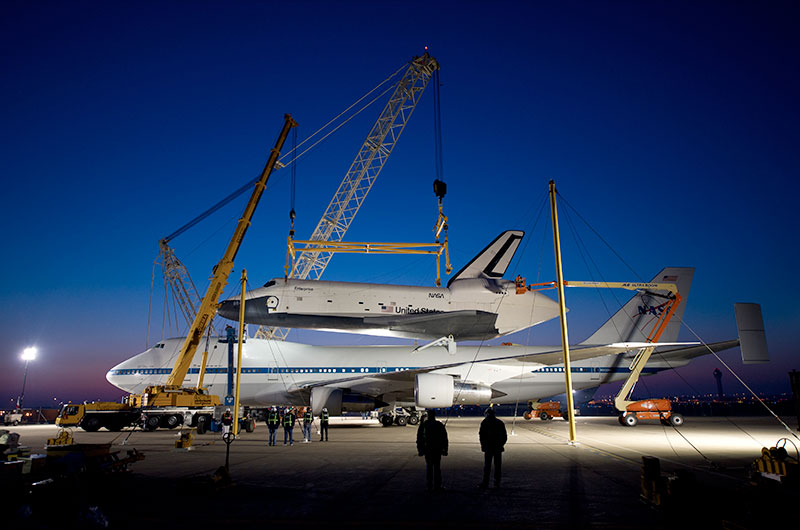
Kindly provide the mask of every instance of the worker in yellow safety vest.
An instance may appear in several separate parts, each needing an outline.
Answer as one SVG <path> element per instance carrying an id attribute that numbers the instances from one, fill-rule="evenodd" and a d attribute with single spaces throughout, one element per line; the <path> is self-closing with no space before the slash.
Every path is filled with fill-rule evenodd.
<path id="1" fill-rule="evenodd" d="M 313 422 L 313 416 L 311 407 L 307 407 L 304 413 L 303 418 L 303 431 L 304 443 L 311 443 L 311 429 Z"/>
<path id="2" fill-rule="evenodd" d="M 268 446 L 276 446 L 276 433 L 278 428 L 280 424 L 280 418 L 277 407 L 273 406 L 268 412 L 266 420 L 267 426 L 269 431 Z"/>
<path id="3" fill-rule="evenodd" d="M 295 423 L 296 417 L 293 409 L 287 408 L 284 414 L 283 420 L 284 434 L 284 445 L 286 445 L 288 440 L 289 445 L 292 446 L 293 444 L 293 430 Z"/>

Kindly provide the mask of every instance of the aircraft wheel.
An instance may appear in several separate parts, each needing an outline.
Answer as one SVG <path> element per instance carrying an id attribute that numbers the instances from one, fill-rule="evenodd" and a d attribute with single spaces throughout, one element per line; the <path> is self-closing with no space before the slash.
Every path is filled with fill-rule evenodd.
<path id="1" fill-rule="evenodd" d="M 673 413 L 670 417 L 669 421 L 671 425 L 676 427 L 680 426 L 684 423 L 684 419 L 682 415 L 677 413 Z"/>
<path id="2" fill-rule="evenodd" d="M 412 415 L 408 417 L 408 424 L 411 425 L 417 425 L 419 422 L 419 416 L 415 415 Z"/>
<path id="3" fill-rule="evenodd" d="M 145 430 L 150 431 L 155 431 L 158 427 L 160 423 L 160 417 L 156 415 L 148 416 L 145 421 L 144 426 Z"/>
<path id="4" fill-rule="evenodd" d="M 393 425 L 393 419 L 391 415 L 386 414 L 386 415 L 381 416 L 380 420 L 382 425 L 385 427 L 389 427 Z"/>
<path id="5" fill-rule="evenodd" d="M 404 416 L 397 416 L 396 422 L 398 426 L 406 426 L 406 425 L 408 422 L 406 417 Z"/>
<path id="6" fill-rule="evenodd" d="M 88 432 L 94 432 L 98 431 L 101 426 L 101 423 L 99 419 L 100 418 L 92 417 L 91 416 L 84 419 L 81 423 L 81 428 Z"/>
<path id="7" fill-rule="evenodd" d="M 634 427 L 638 422 L 638 420 L 635 414 L 627 414 L 623 419 L 624 425 L 630 427 Z"/>
<path id="8" fill-rule="evenodd" d="M 539 417 L 542 421 L 546 421 L 549 419 L 549 415 L 545 412 L 541 412 L 539 415 Z"/>

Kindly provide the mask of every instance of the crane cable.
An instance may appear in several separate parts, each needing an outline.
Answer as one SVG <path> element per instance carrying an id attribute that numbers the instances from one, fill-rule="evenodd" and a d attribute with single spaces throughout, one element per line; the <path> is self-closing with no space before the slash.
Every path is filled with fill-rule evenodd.
<path id="1" fill-rule="evenodd" d="M 442 143 L 441 107 L 439 73 L 438 69 L 433 72 L 434 96 L 433 100 L 434 110 L 434 133 L 435 155 L 435 165 L 436 179 L 443 180 L 443 166 Z"/>
<path id="2" fill-rule="evenodd" d="M 378 85 L 368 92 L 298 145 L 292 150 L 286 153 L 278 161 L 284 166 L 294 163 L 297 159 L 305 154 L 375 102 L 388 92 L 393 89 L 395 85 L 391 85 L 320 139 L 290 160 L 283 162 L 287 157 L 324 130 L 346 113 L 373 93 L 407 67 L 405 65 L 379 83 Z M 260 176 L 248 181 L 242 186 L 203 212 L 187 223 L 164 238 L 168 242 L 186 231 L 251 188 L 253 184 L 259 180 Z"/>

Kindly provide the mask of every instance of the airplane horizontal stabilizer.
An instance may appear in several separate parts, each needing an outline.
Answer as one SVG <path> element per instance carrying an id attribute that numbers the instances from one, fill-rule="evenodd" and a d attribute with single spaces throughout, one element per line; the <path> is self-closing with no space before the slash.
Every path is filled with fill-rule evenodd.
<path id="1" fill-rule="evenodd" d="M 724 341 L 706 344 L 700 344 L 692 346 L 662 351 L 657 351 L 653 354 L 655 358 L 681 359 L 689 360 L 706 354 L 715 353 L 739 346 L 739 340 Z"/>
<path id="2" fill-rule="evenodd" d="M 769 362 L 769 355 L 767 345 L 761 308 L 759 304 L 751 303 L 736 303 L 734 306 L 743 364 L 761 364 Z"/>

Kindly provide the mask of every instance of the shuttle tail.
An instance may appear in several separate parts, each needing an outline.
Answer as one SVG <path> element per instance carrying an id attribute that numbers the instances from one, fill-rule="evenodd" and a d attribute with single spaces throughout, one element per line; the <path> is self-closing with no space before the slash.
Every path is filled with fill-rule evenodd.
<path id="1" fill-rule="evenodd" d="M 516 230 L 510 230 L 502 233 L 450 279 L 447 285 L 449 287 L 454 280 L 469 278 L 501 278 L 505 273 L 524 235 L 524 231 Z"/>

